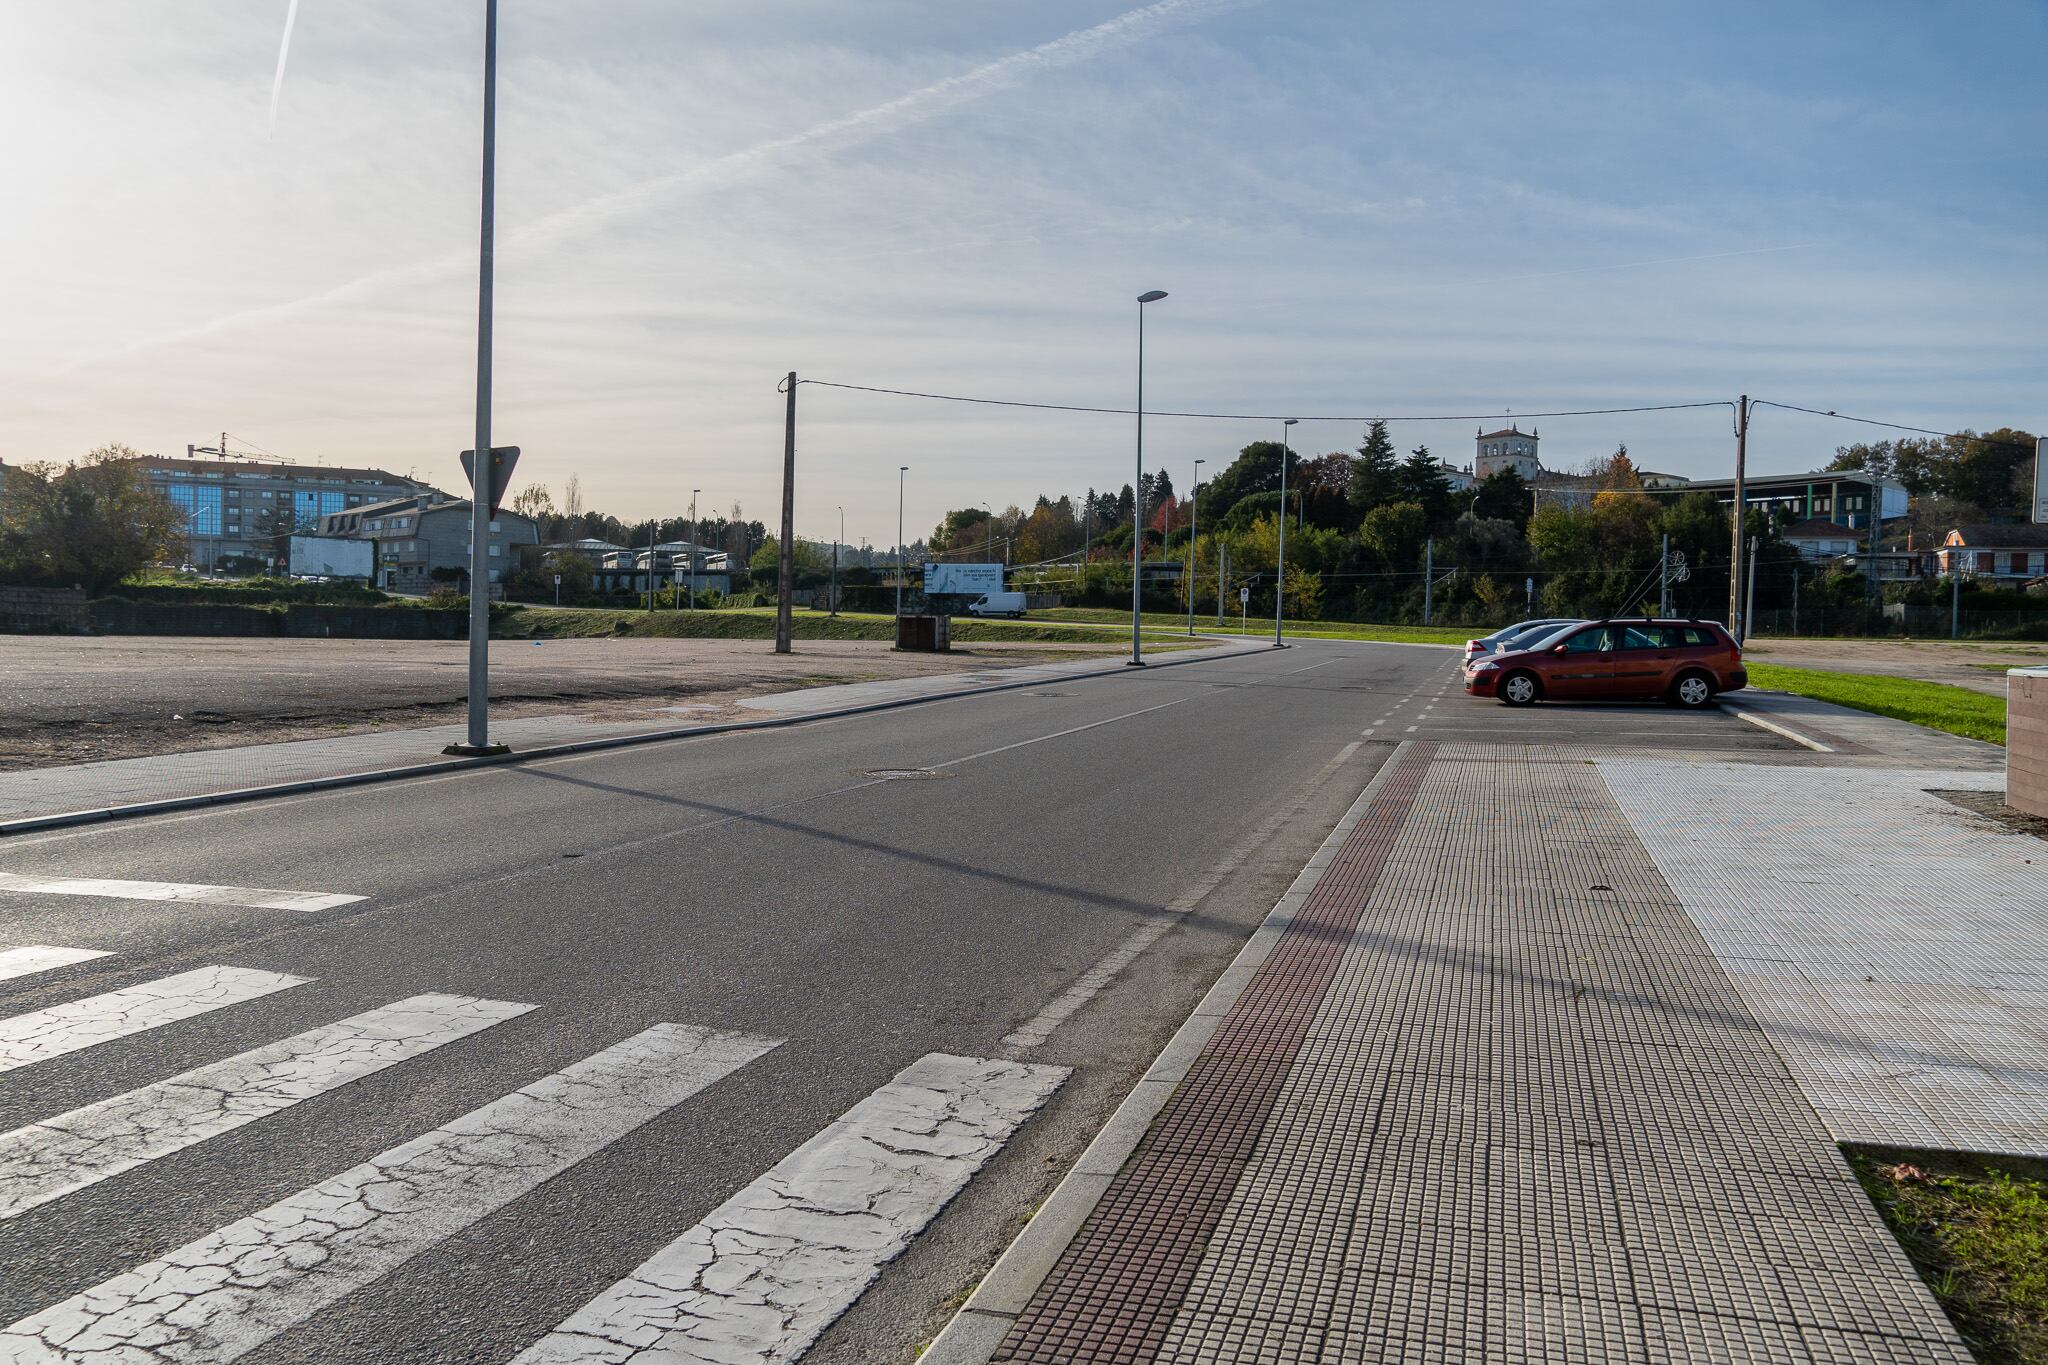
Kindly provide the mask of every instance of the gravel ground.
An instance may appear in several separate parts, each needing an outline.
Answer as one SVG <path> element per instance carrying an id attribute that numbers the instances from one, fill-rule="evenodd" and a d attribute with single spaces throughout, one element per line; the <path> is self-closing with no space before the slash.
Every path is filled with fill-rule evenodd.
<path id="1" fill-rule="evenodd" d="M 466 698 L 466 641 L 0 636 L 0 771 L 441 723 L 460 717 Z M 879 641 L 801 641 L 790 655 L 776 655 L 767 641 L 599 638 L 492 643 L 491 695 L 497 715 L 644 711 L 650 698 L 722 706 L 745 696 L 822 684 L 1018 665 L 1055 658 L 1118 653 L 1118 645 L 980 644 L 945 655 L 898 654 Z"/>
<path id="2" fill-rule="evenodd" d="M 1761 662 L 1841 672 L 1888 675 L 1954 685 L 1990 695 L 2005 696 L 2007 687 L 2002 668 L 2048 666 L 2048 646 L 2016 642 L 1882 641 L 1846 639 L 1814 639 L 1782 640 L 1765 638 L 1746 644 L 1745 655 Z"/>

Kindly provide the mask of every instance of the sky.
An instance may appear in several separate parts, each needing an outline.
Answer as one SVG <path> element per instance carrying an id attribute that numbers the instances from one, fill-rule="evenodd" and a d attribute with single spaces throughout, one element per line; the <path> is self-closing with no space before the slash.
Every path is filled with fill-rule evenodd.
<path id="1" fill-rule="evenodd" d="M 1458 418 L 1395 424 L 1395 442 L 1469 464 L 1479 415 L 1759 398 L 1939 429 L 2047 426 L 2048 5 L 2028 3 L 1364 3 L 1359 0 L 860 0 L 501 0 L 494 442 L 523 448 L 515 485 L 579 480 L 587 505 L 630 519 L 699 507 L 775 522 L 781 489 L 782 377 L 1120 409 L 1136 405 L 1138 293 L 1169 290 L 1145 315 L 1146 408 L 1266 415 L 1255 422 L 1148 417 L 1144 453 L 1182 488 L 1299 413 L 1297 450 L 1355 449 L 1367 414 Z M 473 432 L 483 0 L 300 0 L 273 129 L 269 113 L 289 0 L 0 0 L 0 460 L 68 459 L 110 441 L 171 455 L 218 440 L 311 463 L 376 465 L 455 488 Z M 799 388 L 797 531 L 894 544 L 900 464 L 910 539 L 952 508 L 1121 486 L 1133 476 L 1134 419 L 905 400 L 806 383 Z M 1625 443 L 1639 466 L 1696 477 L 1726 476 L 1734 454 L 1728 408 L 1532 419 L 1551 468 L 1574 468 Z M 1752 470 L 1802 471 L 1883 430 L 1763 408 L 1750 432 Z"/>

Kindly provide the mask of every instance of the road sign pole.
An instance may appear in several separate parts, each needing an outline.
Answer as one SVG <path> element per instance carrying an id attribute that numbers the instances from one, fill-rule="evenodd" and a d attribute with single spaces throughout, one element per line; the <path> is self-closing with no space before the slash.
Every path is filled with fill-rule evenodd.
<path id="1" fill-rule="evenodd" d="M 793 585 L 794 574 L 793 517 L 797 374 L 789 371 L 785 379 L 787 393 L 783 484 L 781 510 L 775 652 L 783 655 L 791 652 Z"/>
<path id="2" fill-rule="evenodd" d="M 466 744 L 452 747 L 472 755 L 504 750 L 491 744 L 488 735 L 489 530 L 494 262 L 495 91 L 497 55 L 497 0 L 486 0 L 484 73 L 475 431 L 472 491 L 467 720 Z"/>

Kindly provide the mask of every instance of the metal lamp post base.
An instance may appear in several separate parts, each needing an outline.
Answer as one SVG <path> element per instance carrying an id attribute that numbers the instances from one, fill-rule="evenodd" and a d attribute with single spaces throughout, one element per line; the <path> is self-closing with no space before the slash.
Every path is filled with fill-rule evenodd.
<path id="1" fill-rule="evenodd" d="M 502 743 L 488 743 L 481 745 L 472 745 L 465 743 L 457 743 L 446 746 L 441 752 L 448 756 L 479 757 L 497 756 L 509 754 L 511 750 L 510 746 Z"/>

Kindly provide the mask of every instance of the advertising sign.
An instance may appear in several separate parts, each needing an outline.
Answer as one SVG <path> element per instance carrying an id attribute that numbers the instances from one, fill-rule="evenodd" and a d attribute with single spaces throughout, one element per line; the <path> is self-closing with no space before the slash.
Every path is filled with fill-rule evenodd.
<path id="1" fill-rule="evenodd" d="M 2048 523 L 2048 437 L 2037 438 L 2034 480 L 2033 522 Z"/>
<path id="2" fill-rule="evenodd" d="M 372 579 L 374 573 L 373 558 L 374 541 L 360 539 L 294 535 L 289 538 L 289 572 L 296 576 Z"/>
<path id="3" fill-rule="evenodd" d="M 927 595 L 952 594 L 979 596 L 1004 591 L 1003 566 L 999 563 L 927 563 L 924 567 L 924 590 Z"/>

